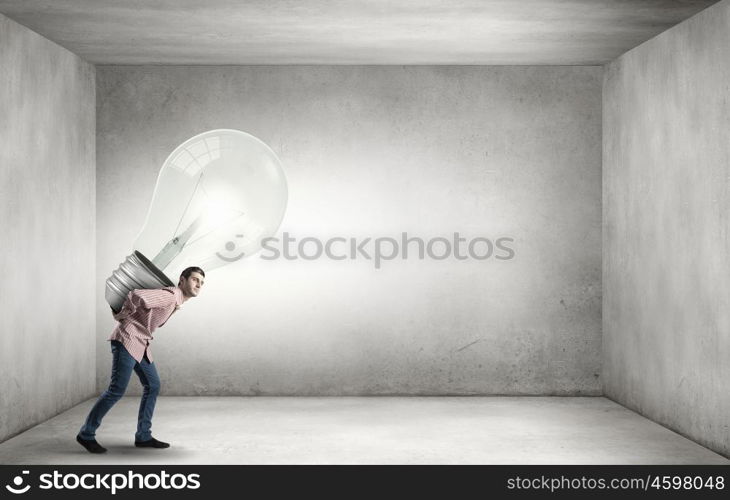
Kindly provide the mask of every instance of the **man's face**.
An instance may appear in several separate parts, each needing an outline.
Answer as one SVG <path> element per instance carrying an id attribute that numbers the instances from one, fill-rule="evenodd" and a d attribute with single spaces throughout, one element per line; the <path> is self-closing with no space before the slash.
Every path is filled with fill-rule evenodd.
<path id="1" fill-rule="evenodd" d="M 204 283 L 204 277 L 200 273 L 196 272 L 192 272 L 187 279 L 181 277 L 179 287 L 183 293 L 187 297 L 195 297 L 199 294 L 200 290 Z"/>

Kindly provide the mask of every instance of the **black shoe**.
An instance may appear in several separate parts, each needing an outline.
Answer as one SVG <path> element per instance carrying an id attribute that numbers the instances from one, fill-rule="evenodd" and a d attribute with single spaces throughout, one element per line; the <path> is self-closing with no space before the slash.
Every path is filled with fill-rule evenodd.
<path id="1" fill-rule="evenodd" d="M 88 452 L 96 454 L 104 453 L 108 450 L 101 446 L 97 441 L 93 439 L 91 440 L 87 440 L 80 437 L 80 435 L 77 435 L 76 439 L 78 443 L 80 443 Z"/>
<path id="2" fill-rule="evenodd" d="M 135 441 L 135 446 L 138 447 L 163 448 L 167 448 L 170 447 L 170 444 L 156 440 L 154 437 L 149 440 L 145 441 Z"/>

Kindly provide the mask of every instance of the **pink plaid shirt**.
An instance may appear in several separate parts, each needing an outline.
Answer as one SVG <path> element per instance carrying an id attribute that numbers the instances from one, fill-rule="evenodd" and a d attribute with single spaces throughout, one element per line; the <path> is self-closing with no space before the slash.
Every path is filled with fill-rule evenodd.
<path id="1" fill-rule="evenodd" d="M 119 322 L 107 341 L 115 340 L 121 342 L 127 350 L 137 362 L 141 362 L 146 352 L 149 361 L 153 363 L 153 358 L 148 345 L 153 338 L 152 333 L 159 327 L 163 326 L 174 312 L 183 302 L 183 294 L 179 287 L 167 287 L 159 289 L 139 289 L 129 292 L 121 309 L 114 317 Z"/>

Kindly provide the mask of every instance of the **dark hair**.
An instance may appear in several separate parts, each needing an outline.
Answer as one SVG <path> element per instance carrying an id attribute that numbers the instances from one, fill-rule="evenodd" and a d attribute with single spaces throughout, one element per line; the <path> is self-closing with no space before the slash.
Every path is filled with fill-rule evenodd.
<path id="1" fill-rule="evenodd" d="M 180 274 L 180 279 L 185 279 L 189 278 L 192 273 L 195 272 L 199 273 L 204 277 L 205 277 L 205 273 L 204 272 L 200 267 L 192 266 L 193 267 L 189 267 L 182 271 L 181 276 Z"/>

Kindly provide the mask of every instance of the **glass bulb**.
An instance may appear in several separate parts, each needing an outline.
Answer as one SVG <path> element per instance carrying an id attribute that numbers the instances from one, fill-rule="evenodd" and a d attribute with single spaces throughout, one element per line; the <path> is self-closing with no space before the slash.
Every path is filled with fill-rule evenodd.
<path id="1" fill-rule="evenodd" d="M 173 286 L 171 278 L 176 282 L 180 272 L 188 266 L 198 266 L 208 271 L 252 255 L 261 249 L 262 240 L 275 234 L 282 220 L 287 202 L 287 183 L 279 159 L 267 145 L 252 135 L 237 130 L 219 129 L 205 132 L 188 139 L 170 154 L 161 168 L 145 223 L 133 246 L 134 252 L 107 281 L 107 300 L 114 311 L 119 309 L 129 289 Z"/>

